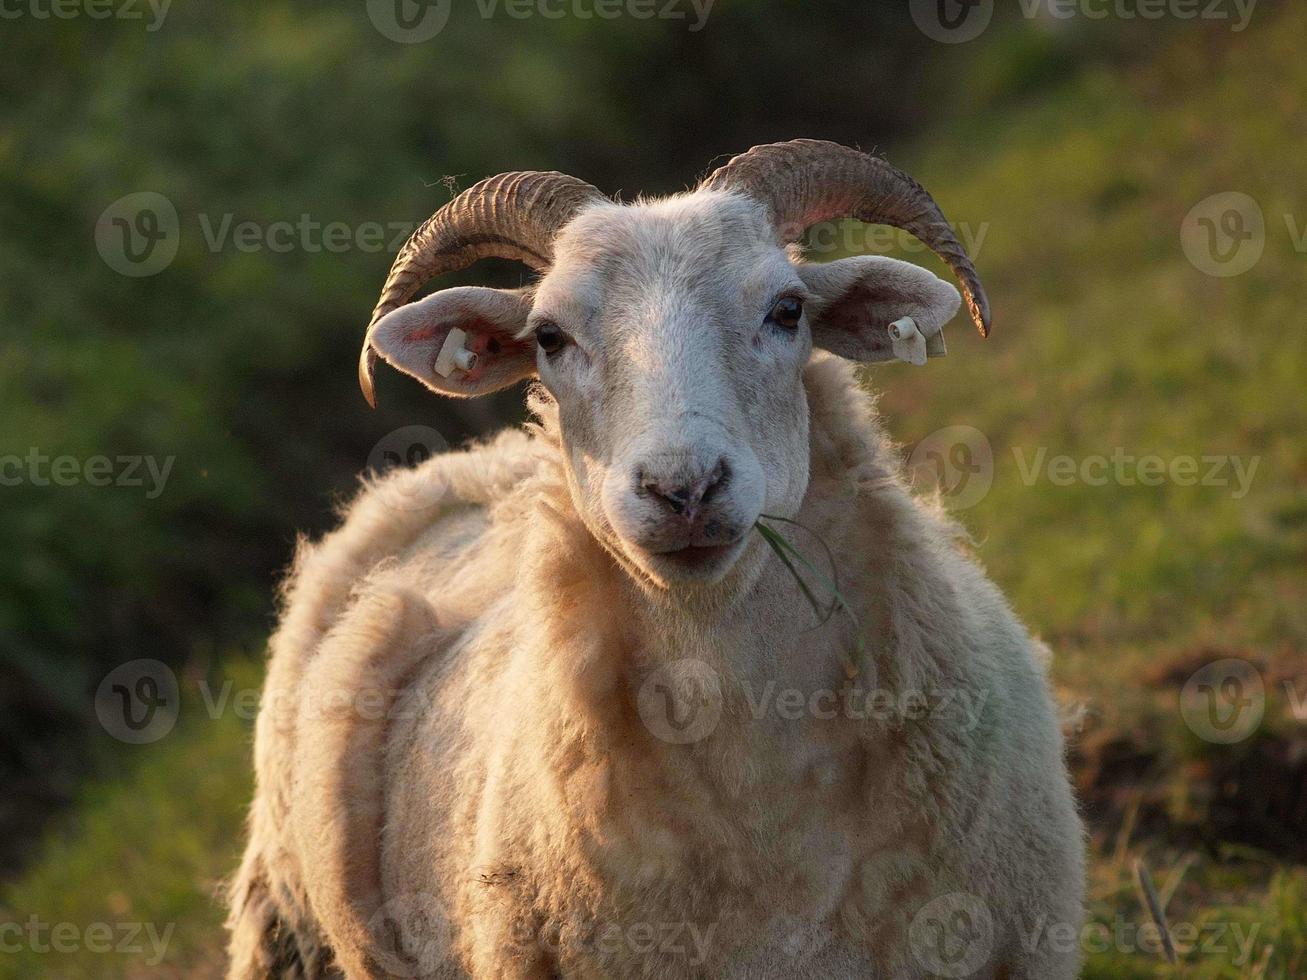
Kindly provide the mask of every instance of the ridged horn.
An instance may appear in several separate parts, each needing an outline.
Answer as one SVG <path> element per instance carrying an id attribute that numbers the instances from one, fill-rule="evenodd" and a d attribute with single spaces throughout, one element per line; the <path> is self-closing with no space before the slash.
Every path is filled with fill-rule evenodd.
<path id="1" fill-rule="evenodd" d="M 552 262 L 554 238 L 585 204 L 604 198 L 600 190 L 581 180 L 558 172 L 515 172 L 484 179 L 443 206 L 416 230 L 397 254 L 369 323 L 368 334 L 382 317 L 410 301 L 428 281 L 443 274 L 465 268 L 481 259 L 491 257 L 519 260 L 537 270 L 547 269 Z M 375 369 L 378 356 L 366 337 L 359 360 L 359 384 L 370 406 L 375 407 Z"/>
<path id="2" fill-rule="evenodd" d="M 938 254 L 958 278 L 971 318 L 982 336 L 987 338 L 992 324 L 989 304 L 980 276 L 933 198 L 916 180 L 879 158 L 832 142 L 806 139 L 758 146 L 724 164 L 703 182 L 702 187 L 741 192 L 767 205 L 780 238 L 787 243 L 798 241 L 810 226 L 848 216 L 867 223 L 891 225 L 909 232 Z"/>

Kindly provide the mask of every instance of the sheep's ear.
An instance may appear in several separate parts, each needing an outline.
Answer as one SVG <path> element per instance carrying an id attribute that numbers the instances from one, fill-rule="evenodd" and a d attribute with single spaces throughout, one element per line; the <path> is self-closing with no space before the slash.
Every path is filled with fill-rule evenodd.
<path id="1" fill-rule="evenodd" d="M 955 287 L 919 266 L 882 256 L 859 256 L 826 263 L 800 265 L 797 270 L 814 299 L 808 310 L 814 345 L 851 360 L 869 362 L 902 359 L 924 364 L 926 355 L 937 356 L 945 353 L 941 328 L 957 313 L 962 299 Z M 910 317 L 922 337 L 896 342 L 890 332 L 890 326 Z"/>
<path id="2" fill-rule="evenodd" d="M 373 326 L 367 339 L 382 358 L 397 369 L 416 378 L 438 393 L 457 396 L 474 396 L 495 391 L 532 375 L 535 370 L 535 341 L 516 338 L 524 329 L 532 306 L 528 290 L 501 290 L 479 287 L 449 288 L 390 312 Z"/>

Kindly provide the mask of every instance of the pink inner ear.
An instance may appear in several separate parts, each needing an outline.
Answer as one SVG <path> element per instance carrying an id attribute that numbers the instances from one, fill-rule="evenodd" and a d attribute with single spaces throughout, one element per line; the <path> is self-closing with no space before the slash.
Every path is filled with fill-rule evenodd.
<path id="1" fill-rule="evenodd" d="M 434 339 L 438 334 L 442 334 L 451 328 L 443 326 L 429 325 L 422 327 L 406 331 L 403 336 L 404 341 L 410 343 L 415 343 Z"/>
<path id="2" fill-rule="evenodd" d="M 853 332 L 868 330 L 879 338 L 880 334 L 893 318 L 921 306 L 919 298 L 898 289 L 882 284 L 871 284 L 859 279 L 832 306 L 824 315 L 832 325 Z M 891 311 L 897 311 L 891 317 Z"/>
<path id="3" fill-rule="evenodd" d="M 504 354 L 525 351 L 530 345 L 504 332 L 492 321 L 483 317 L 473 316 L 469 317 L 450 317 L 439 323 L 423 325 L 404 332 L 404 340 L 409 343 L 417 343 L 439 340 L 443 343 L 443 338 L 454 328 L 462 329 L 467 335 L 464 346 L 478 355 L 478 364 L 473 370 L 463 373 L 461 380 L 468 383 L 475 383 L 484 376 L 490 361 Z"/>
<path id="4" fill-rule="evenodd" d="M 481 317 L 450 317 L 441 322 L 413 328 L 404 333 L 404 341 L 414 343 L 442 338 L 451 330 L 455 328 L 463 329 L 469 338 L 468 347 L 478 353 L 486 353 L 486 344 L 493 339 L 503 346 L 506 339 L 493 323 Z"/>

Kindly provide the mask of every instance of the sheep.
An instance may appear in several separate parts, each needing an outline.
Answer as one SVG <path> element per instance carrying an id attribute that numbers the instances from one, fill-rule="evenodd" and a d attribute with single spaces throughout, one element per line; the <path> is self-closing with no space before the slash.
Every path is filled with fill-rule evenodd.
<path id="1" fill-rule="evenodd" d="M 969 553 L 963 532 L 934 503 L 916 498 L 853 365 L 942 351 L 940 329 L 962 305 L 986 335 L 990 309 L 977 273 L 926 190 L 881 159 L 835 144 L 806 140 L 753 148 L 684 194 L 620 204 L 564 174 L 514 173 L 482 181 L 437 212 L 398 254 L 364 341 L 359 380 L 370 403 L 379 358 L 445 396 L 475 396 L 530 378 L 531 426 L 369 481 L 332 534 L 300 548 L 288 579 L 255 736 L 257 784 L 244 859 L 230 887 L 230 976 L 555 978 L 1072 978 L 1078 973 L 1085 847 L 1041 650 Z M 962 292 L 924 269 L 877 255 L 806 264 L 795 243 L 811 225 L 847 216 L 912 232 L 952 267 Z M 447 288 L 412 302 L 426 281 L 490 255 L 524 261 L 541 275 L 526 289 Z M 843 607 L 819 618 L 795 578 L 818 591 L 825 543 Z M 754 528 L 761 521 L 813 560 L 790 568 Z"/>

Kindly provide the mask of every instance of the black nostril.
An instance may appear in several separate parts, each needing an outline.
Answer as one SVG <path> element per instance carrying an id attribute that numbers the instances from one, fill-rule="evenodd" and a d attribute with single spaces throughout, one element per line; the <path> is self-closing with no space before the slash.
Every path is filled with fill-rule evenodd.
<path id="1" fill-rule="evenodd" d="M 703 503 L 710 500 L 729 482 L 730 470 L 728 463 L 723 457 L 716 465 L 709 475 L 700 499 Z"/>
<path id="2" fill-rule="evenodd" d="M 690 503 L 692 495 L 691 491 L 686 488 L 677 488 L 679 489 L 665 492 L 660 494 L 666 501 L 673 511 L 678 515 L 684 513 Z"/>
<path id="3" fill-rule="evenodd" d="M 640 485 L 643 491 L 661 500 L 675 513 L 679 515 L 685 512 L 691 501 L 694 492 L 689 487 L 679 487 L 671 489 L 665 489 L 661 483 L 652 479 L 642 479 Z"/>
<path id="4" fill-rule="evenodd" d="M 647 475 L 642 469 L 639 473 L 638 486 L 642 492 L 657 497 L 677 516 L 696 511 L 701 504 L 706 502 L 726 484 L 729 476 L 729 469 L 724 460 L 720 460 L 710 472 L 691 484 L 682 484 L 669 488 L 656 478 Z"/>

